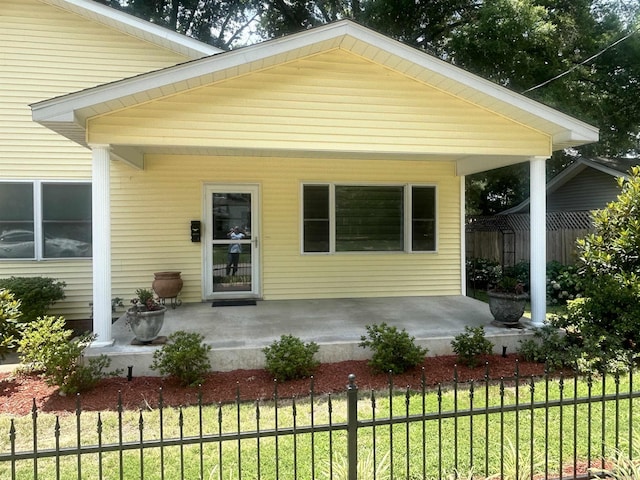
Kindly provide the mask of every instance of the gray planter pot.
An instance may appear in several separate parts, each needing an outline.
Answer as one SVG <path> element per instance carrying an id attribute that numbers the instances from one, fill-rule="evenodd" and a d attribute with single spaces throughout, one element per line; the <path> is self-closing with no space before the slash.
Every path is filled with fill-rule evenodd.
<path id="1" fill-rule="evenodd" d="M 488 291 L 489 303 L 490 310 L 494 318 L 493 325 L 503 327 L 516 327 L 520 326 L 519 320 L 523 315 L 528 297 L 527 293 L 519 294 L 492 291 Z"/>
<path id="2" fill-rule="evenodd" d="M 126 313 L 127 317 L 127 321 L 137 340 L 143 343 L 149 343 L 156 339 L 163 325 L 166 307 L 162 307 L 160 310 L 146 311 L 141 311 L 134 308 L 129 309 Z"/>

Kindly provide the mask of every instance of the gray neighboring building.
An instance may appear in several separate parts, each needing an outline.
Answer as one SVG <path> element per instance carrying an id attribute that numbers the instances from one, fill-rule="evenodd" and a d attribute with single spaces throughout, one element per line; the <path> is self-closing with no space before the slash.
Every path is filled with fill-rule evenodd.
<path id="1" fill-rule="evenodd" d="M 627 178 L 631 167 L 640 164 L 640 159 L 630 158 L 609 159 L 600 157 L 590 158 L 581 157 L 547 183 L 547 212 L 565 212 L 588 211 L 604 208 L 608 203 L 616 199 L 620 191 L 617 182 L 617 178 L 622 177 Z M 499 214 L 504 215 L 529 212 L 529 198 L 520 204 L 510 209 Z"/>

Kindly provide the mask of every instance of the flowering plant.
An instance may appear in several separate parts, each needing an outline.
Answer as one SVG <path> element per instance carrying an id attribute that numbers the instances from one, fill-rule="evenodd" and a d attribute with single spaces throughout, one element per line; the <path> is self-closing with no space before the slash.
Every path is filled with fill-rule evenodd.
<path id="1" fill-rule="evenodd" d="M 133 305 L 133 309 L 137 311 L 158 311 L 165 307 L 163 307 L 154 296 L 153 292 L 148 289 L 141 288 L 136 290 L 137 298 L 132 299 L 131 302 Z"/>

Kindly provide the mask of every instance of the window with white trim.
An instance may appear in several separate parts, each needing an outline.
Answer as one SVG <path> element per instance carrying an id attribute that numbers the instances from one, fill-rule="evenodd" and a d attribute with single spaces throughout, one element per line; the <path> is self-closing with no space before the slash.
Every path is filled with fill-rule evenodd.
<path id="1" fill-rule="evenodd" d="M 436 187 L 419 185 L 355 185 L 333 184 L 304 184 L 302 212 L 303 222 L 303 253 L 420 251 L 431 252 L 436 250 Z"/>
<path id="2" fill-rule="evenodd" d="M 84 182 L 20 181 L 13 182 L 0 182 L 0 259 L 25 259 L 86 258 L 91 257 L 92 251 L 91 228 L 91 184 Z"/>

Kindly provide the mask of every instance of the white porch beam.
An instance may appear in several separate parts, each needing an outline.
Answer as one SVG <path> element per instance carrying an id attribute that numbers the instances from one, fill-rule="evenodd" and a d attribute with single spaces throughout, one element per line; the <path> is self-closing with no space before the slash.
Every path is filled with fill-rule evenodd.
<path id="1" fill-rule="evenodd" d="M 113 345 L 111 314 L 111 258 L 110 173 L 110 149 L 108 145 L 91 145 L 92 155 L 92 254 L 93 270 L 93 332 L 98 335 L 91 347 L 103 347 Z"/>
<path id="2" fill-rule="evenodd" d="M 515 156 L 473 156 L 456 160 L 456 175 L 461 176 L 469 175 L 493 169 L 515 164 L 525 162 L 529 159 L 529 157 Z"/>
<path id="3" fill-rule="evenodd" d="M 114 158 L 123 162 L 136 169 L 140 170 L 144 170 L 144 156 L 143 152 L 138 149 L 134 147 L 116 146 L 111 147 L 111 154 Z"/>
<path id="4" fill-rule="evenodd" d="M 540 327 L 544 324 L 546 317 L 546 176 L 545 171 L 546 157 L 531 157 L 530 162 L 530 287 L 532 324 L 536 327 Z"/>

